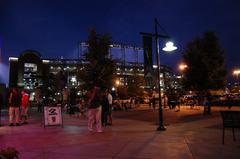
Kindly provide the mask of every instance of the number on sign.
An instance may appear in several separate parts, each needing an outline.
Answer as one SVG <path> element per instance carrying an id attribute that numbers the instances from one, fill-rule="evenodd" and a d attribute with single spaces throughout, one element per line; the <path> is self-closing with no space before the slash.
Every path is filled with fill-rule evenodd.
<path id="1" fill-rule="evenodd" d="M 56 109 L 51 108 L 50 110 L 49 108 L 49 115 L 57 115 Z"/>

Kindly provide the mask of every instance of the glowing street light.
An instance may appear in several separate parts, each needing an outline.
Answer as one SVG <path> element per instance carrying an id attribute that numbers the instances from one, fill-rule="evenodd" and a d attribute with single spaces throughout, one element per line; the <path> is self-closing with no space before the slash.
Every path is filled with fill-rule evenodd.
<path id="1" fill-rule="evenodd" d="M 240 69 L 237 69 L 233 71 L 233 75 L 239 76 L 238 75 L 240 74 Z"/>
<path id="2" fill-rule="evenodd" d="M 112 87 L 112 91 L 114 91 L 117 98 L 118 96 L 118 88 L 120 84 L 120 80 L 117 79 L 115 82 L 115 87 Z"/>
<path id="3" fill-rule="evenodd" d="M 115 80 L 117 81 L 115 82 L 118 87 L 120 85 L 120 81 L 119 80 Z"/>
<path id="4" fill-rule="evenodd" d="M 188 66 L 185 64 L 181 64 L 180 63 L 179 68 L 181 71 L 185 70 Z"/>
<path id="5" fill-rule="evenodd" d="M 239 80 L 238 80 L 240 72 L 240 69 L 237 69 L 233 71 L 233 75 L 237 76 L 236 77 L 237 83 L 238 86 L 239 84 Z"/>
<path id="6" fill-rule="evenodd" d="M 165 47 L 161 50 L 168 52 L 170 52 L 176 50 L 177 48 L 178 47 L 174 46 L 174 43 L 170 41 L 168 41 L 165 45 Z"/>

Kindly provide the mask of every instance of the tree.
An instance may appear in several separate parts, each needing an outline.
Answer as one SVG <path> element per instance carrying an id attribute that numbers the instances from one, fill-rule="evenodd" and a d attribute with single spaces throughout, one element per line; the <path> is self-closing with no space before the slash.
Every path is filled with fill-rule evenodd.
<path id="1" fill-rule="evenodd" d="M 143 96 L 144 90 L 144 89 L 140 87 L 143 86 L 144 86 L 145 81 L 143 76 L 130 76 L 128 80 L 128 94 L 130 97 Z"/>
<path id="2" fill-rule="evenodd" d="M 220 47 L 218 40 L 218 39 L 214 33 L 215 32 L 205 32 L 202 37 L 198 37 L 194 39 L 194 40 L 187 44 L 187 46 L 183 53 L 183 58 L 188 67 L 184 73 L 184 85 L 187 90 L 195 90 L 199 92 L 205 92 L 205 93 L 210 90 L 214 90 L 223 88 L 225 86 L 226 68 L 225 70 L 224 52 Z"/>
<path id="3" fill-rule="evenodd" d="M 97 84 L 103 86 L 109 87 L 112 86 L 113 82 L 113 77 L 115 70 L 115 62 L 108 57 L 109 53 L 109 49 L 111 42 L 111 37 L 107 34 L 102 35 L 98 34 L 95 30 L 91 30 L 90 33 L 88 40 L 88 46 L 89 44 L 88 50 L 85 54 L 86 60 L 87 60 L 87 64 L 86 65 L 82 71 L 80 71 L 80 76 L 83 80 L 85 83 L 85 88 L 90 88 L 94 85 Z"/>
<path id="4" fill-rule="evenodd" d="M 127 86 L 121 86 L 117 87 L 117 94 L 120 99 L 127 99 L 128 97 L 128 90 Z"/>

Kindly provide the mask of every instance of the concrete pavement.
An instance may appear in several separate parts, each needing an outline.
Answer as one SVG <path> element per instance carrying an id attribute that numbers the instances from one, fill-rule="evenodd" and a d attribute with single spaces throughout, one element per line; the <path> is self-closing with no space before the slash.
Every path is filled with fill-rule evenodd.
<path id="1" fill-rule="evenodd" d="M 2 122 L 6 125 L 0 128 L 0 148 L 11 146 L 16 148 L 19 152 L 20 159 L 79 159 L 93 159 L 97 158 L 102 159 L 108 159 L 112 158 L 121 159 L 193 159 L 210 159 L 214 158 L 223 159 L 240 159 L 240 133 L 238 129 L 236 132 L 237 141 L 233 143 L 231 130 L 227 130 L 225 134 L 225 145 L 221 144 L 222 134 L 221 119 L 217 110 L 209 117 L 201 116 L 202 111 L 197 110 L 191 110 L 188 108 L 182 108 L 180 112 L 176 112 L 173 110 L 164 110 L 165 118 L 174 118 L 184 116 L 188 115 L 192 117 L 198 116 L 197 120 L 192 120 L 185 122 L 171 122 L 170 119 L 166 131 L 160 132 L 156 131 L 157 126 L 152 122 L 128 118 L 118 117 L 127 112 L 116 112 L 116 116 L 114 119 L 114 125 L 105 128 L 103 133 L 88 132 L 87 127 L 87 121 L 83 117 L 79 118 L 74 118 L 64 114 L 64 128 L 58 127 L 49 127 L 45 128 L 41 127 L 39 115 L 31 118 L 29 124 L 18 127 L 7 127 L 6 119 Z M 131 110 L 129 113 L 143 109 L 141 107 L 136 110 Z M 143 114 L 142 118 L 146 118 Z"/>

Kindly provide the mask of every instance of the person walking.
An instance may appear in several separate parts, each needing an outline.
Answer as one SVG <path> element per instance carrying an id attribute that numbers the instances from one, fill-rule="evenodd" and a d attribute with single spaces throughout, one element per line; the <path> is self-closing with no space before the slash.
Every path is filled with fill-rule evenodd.
<path id="1" fill-rule="evenodd" d="M 22 90 L 21 95 L 22 95 L 21 102 L 21 120 L 22 124 L 27 124 L 28 122 L 28 110 L 29 96 L 24 90 Z"/>
<path id="2" fill-rule="evenodd" d="M 64 110 L 68 110 L 67 109 L 69 105 L 69 93 L 70 95 L 68 88 L 64 88 L 62 93 L 63 95 L 63 101 L 62 105 L 64 106 Z"/>
<path id="3" fill-rule="evenodd" d="M 9 96 L 9 122 L 9 126 L 14 126 L 14 120 L 16 125 L 16 126 L 20 126 L 20 110 L 21 100 L 21 96 L 16 88 L 13 88 Z"/>
<path id="4" fill-rule="evenodd" d="M 154 111 L 156 108 L 156 98 L 154 96 L 152 99 L 152 105 Z"/>
<path id="5" fill-rule="evenodd" d="M 88 101 L 88 129 L 89 131 L 93 131 L 93 124 L 96 123 L 96 131 L 100 133 L 104 131 L 102 131 L 101 114 L 102 113 L 101 104 L 101 99 L 100 88 L 96 86 L 94 86 L 91 92 L 90 97 Z"/>
<path id="6" fill-rule="evenodd" d="M 204 115 L 210 115 L 211 113 L 211 107 L 212 97 L 210 92 L 207 92 L 207 93 L 204 99 L 204 104 L 205 102 L 204 107 Z"/>
<path id="7" fill-rule="evenodd" d="M 107 96 L 108 98 L 108 91 L 106 88 L 103 92 L 101 101 L 102 111 L 102 125 L 105 126 L 108 124 L 109 109 L 109 102 Z"/>
<path id="8" fill-rule="evenodd" d="M 70 92 L 70 96 L 69 107 L 68 105 L 69 109 L 69 112 L 70 116 L 74 116 L 75 115 L 76 107 L 76 103 L 77 93 L 75 89 L 73 87 Z"/>
<path id="9" fill-rule="evenodd" d="M 37 106 L 38 112 L 41 112 L 39 113 L 43 112 L 42 101 L 42 92 L 39 86 L 37 85 L 39 84 L 36 84 L 35 97 L 36 104 Z"/>
<path id="10" fill-rule="evenodd" d="M 112 109 L 113 98 L 108 89 L 107 93 L 107 97 L 109 105 L 108 118 L 107 126 L 108 125 L 112 125 L 112 111 L 113 107 Z"/>

